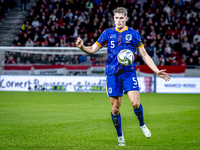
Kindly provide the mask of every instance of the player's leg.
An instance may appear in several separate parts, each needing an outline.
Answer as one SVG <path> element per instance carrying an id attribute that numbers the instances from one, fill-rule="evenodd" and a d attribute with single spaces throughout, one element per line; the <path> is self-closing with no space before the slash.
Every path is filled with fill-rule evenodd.
<path id="1" fill-rule="evenodd" d="M 143 108 L 141 104 L 140 105 L 139 95 L 140 97 L 139 92 L 140 91 L 130 91 L 128 92 L 127 93 L 127 94 L 132 105 L 134 109 L 134 111 L 139 121 L 139 125 L 142 126 L 145 124 L 144 121 L 143 112 Z"/>
<path id="2" fill-rule="evenodd" d="M 110 97 L 111 107 L 112 107 L 111 116 L 112 120 L 117 132 L 118 137 L 121 136 L 122 136 L 121 125 L 121 120 L 120 109 L 122 97 Z"/>
<path id="3" fill-rule="evenodd" d="M 122 98 L 123 97 L 110 97 L 110 100 L 112 108 L 111 117 L 114 125 L 117 132 L 118 138 L 118 145 L 120 146 L 124 146 L 126 145 L 125 140 L 121 127 L 121 120 L 120 109 Z"/>
<path id="4" fill-rule="evenodd" d="M 137 116 L 139 123 L 141 129 L 146 138 L 150 138 L 151 137 L 151 133 L 149 129 L 146 126 L 144 122 L 143 109 L 143 108 L 140 102 L 139 97 L 140 93 L 139 95 L 139 91 L 130 91 L 127 93 L 131 103 L 134 109 L 135 115 Z"/>
<path id="5" fill-rule="evenodd" d="M 111 106 L 112 107 L 111 116 L 113 123 L 117 132 L 118 140 L 118 145 L 121 146 L 125 146 L 125 140 L 122 132 L 121 125 L 121 121 L 120 108 L 122 99 L 123 91 L 122 87 L 120 85 L 120 81 L 118 77 L 119 76 L 113 75 L 109 76 L 107 76 L 107 81 L 106 85 L 107 93 L 110 98 Z"/>
<path id="6" fill-rule="evenodd" d="M 140 97 L 139 91 L 130 91 L 128 92 L 127 93 L 127 94 L 132 105 L 134 109 L 135 115 L 137 116 L 139 123 L 140 126 L 143 126 L 145 124 L 144 121 L 143 112 L 143 108 L 141 104 L 140 105 L 139 95 Z"/>
<path id="7" fill-rule="evenodd" d="M 126 93 L 127 93 L 131 103 L 134 109 L 134 111 L 139 121 L 140 128 L 141 127 L 146 127 L 146 126 L 144 122 L 143 112 L 143 108 L 140 102 L 140 97 L 138 81 L 136 75 L 136 73 L 130 72 L 126 72 L 122 75 L 123 81 L 123 86 L 124 86 L 123 88 L 125 92 Z M 146 129 L 142 128 L 141 128 L 143 132 L 146 137 L 149 138 L 151 135 L 150 131 L 148 130 L 148 133 L 147 130 L 145 130 L 148 129 L 149 128 L 145 128 Z M 144 132 L 145 131 L 145 134 Z"/>

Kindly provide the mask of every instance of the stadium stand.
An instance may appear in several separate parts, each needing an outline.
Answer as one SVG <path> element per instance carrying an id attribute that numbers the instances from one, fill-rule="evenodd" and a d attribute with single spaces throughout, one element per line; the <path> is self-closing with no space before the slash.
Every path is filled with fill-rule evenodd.
<path id="1" fill-rule="evenodd" d="M 10 46 L 16 34 L 18 34 L 23 22 L 28 14 L 28 12 L 34 3 L 34 0 L 31 0 L 27 1 L 26 8 L 26 12 L 23 8 L 23 4 L 21 9 L 21 0 L 2 0 L 0 3 L 0 24 L 0 45 L 3 46 Z M 3 10 L 2 7 L 5 7 Z M 1 3 L 5 3 L 5 5 L 3 4 Z M 6 8 L 5 6 L 6 4 Z"/>
<path id="2" fill-rule="evenodd" d="M 124 7 L 128 9 L 128 15 L 129 19 L 126 25 L 137 30 L 140 32 L 142 40 L 147 51 L 157 65 L 177 65 L 191 67 L 200 66 L 200 0 L 178 0 L 155 0 L 151 1 L 143 0 L 122 0 L 124 1 L 117 0 L 113 1 L 109 0 L 80 0 L 68 0 L 64 1 L 58 0 L 53 1 L 45 0 L 36 0 L 36 1 L 29 11 L 28 15 L 22 24 L 20 29 L 13 39 L 12 46 L 44 46 L 67 47 L 75 47 L 74 43 L 77 37 L 79 36 L 83 38 L 86 45 L 90 45 L 96 41 L 99 36 L 106 28 L 111 28 L 114 24 L 112 10 L 119 6 Z M 57 64 L 80 64 L 87 60 L 87 56 L 75 55 L 73 59 L 63 55 L 43 55 L 36 57 L 35 55 L 14 53 L 6 53 L 5 58 L 5 64 L 11 63 L 28 64 L 26 63 Z M 141 58 L 138 54 L 135 61 L 138 66 L 144 64 Z M 93 64 L 98 64 L 99 59 L 91 56 L 91 60 Z M 100 65 L 104 65 L 105 61 L 99 63 Z M 104 57 L 102 54 L 97 57 Z M 153 52 L 156 48 L 156 53 Z"/>

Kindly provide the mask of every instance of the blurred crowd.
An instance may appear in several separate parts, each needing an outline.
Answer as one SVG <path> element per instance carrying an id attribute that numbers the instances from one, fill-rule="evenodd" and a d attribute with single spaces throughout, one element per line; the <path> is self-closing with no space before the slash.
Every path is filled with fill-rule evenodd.
<path id="1" fill-rule="evenodd" d="M 79 36 L 83 39 L 86 45 L 90 45 L 94 43 L 105 29 L 110 28 L 114 26 L 113 13 L 113 9 L 120 7 L 118 6 L 127 8 L 129 20 L 128 18 L 127 26 L 139 31 L 140 34 L 145 47 L 148 53 L 152 58 L 156 65 L 178 65 L 190 67 L 200 65 L 200 0 L 129 0 L 62 0 L 36 0 L 36 2 L 30 11 L 19 32 L 13 41 L 12 46 L 27 46 L 44 47 L 48 46 L 61 47 L 75 47 L 75 41 Z M 73 56 L 69 55 L 41 55 L 20 53 L 6 53 L 5 63 L 9 64 L 16 63 L 21 63 L 62 64 L 95 64 L 104 65 L 106 62 L 106 55 L 101 55 L 90 56 L 84 55 L 77 55 Z M 135 61 L 136 65 L 144 64 L 140 56 L 137 52 Z"/>
<path id="2" fill-rule="evenodd" d="M 14 5 L 15 5 L 15 1 L 13 0 L 0 0 L 0 22 L 3 17 L 4 19 L 6 12 L 7 14 L 9 9 L 13 9 Z"/>

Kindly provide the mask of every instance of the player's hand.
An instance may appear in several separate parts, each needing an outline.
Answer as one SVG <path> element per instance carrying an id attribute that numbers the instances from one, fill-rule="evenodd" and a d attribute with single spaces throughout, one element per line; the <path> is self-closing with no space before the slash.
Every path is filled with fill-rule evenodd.
<path id="1" fill-rule="evenodd" d="M 76 41 L 76 45 L 78 48 L 82 48 L 84 43 L 82 39 L 78 37 L 78 39 Z"/>
<path id="2" fill-rule="evenodd" d="M 162 78 L 166 81 L 169 81 L 170 79 L 169 75 L 170 76 L 172 75 L 170 74 L 165 72 L 166 70 L 167 69 L 163 70 L 160 70 L 157 74 L 158 76 Z"/>

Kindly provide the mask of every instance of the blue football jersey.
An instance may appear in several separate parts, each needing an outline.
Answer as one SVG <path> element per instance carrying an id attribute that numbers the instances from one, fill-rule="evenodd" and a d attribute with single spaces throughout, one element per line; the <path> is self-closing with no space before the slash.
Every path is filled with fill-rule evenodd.
<path id="1" fill-rule="evenodd" d="M 126 28 L 124 31 L 119 31 L 114 27 L 112 28 L 106 29 L 100 36 L 98 40 L 95 43 L 100 47 L 102 47 L 106 42 L 108 50 L 107 48 L 108 55 L 106 63 L 106 75 L 109 75 L 117 73 L 119 70 L 135 72 L 135 65 L 134 61 L 131 65 L 127 66 L 124 66 L 119 63 L 117 59 L 117 56 L 119 52 L 123 49 L 128 49 L 132 51 L 133 53 L 135 52 L 137 47 L 139 48 L 144 46 L 142 44 L 139 32 L 131 28 L 127 27 Z"/>

